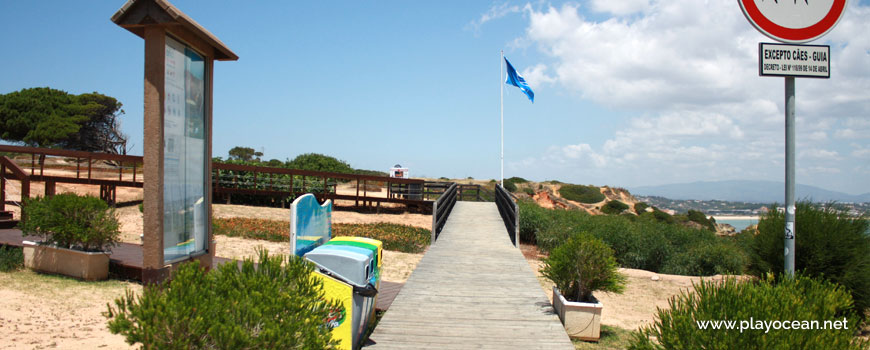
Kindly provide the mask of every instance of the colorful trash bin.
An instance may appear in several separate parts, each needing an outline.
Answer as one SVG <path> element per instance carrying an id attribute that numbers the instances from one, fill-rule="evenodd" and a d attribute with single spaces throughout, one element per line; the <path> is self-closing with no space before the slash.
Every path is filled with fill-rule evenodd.
<path id="1" fill-rule="evenodd" d="M 380 285 L 382 266 L 383 253 L 382 246 L 383 245 L 381 241 L 369 238 L 361 237 L 348 237 L 345 236 L 341 237 L 336 237 L 324 244 L 326 245 L 353 246 L 371 250 L 375 253 L 375 260 L 377 261 L 375 273 L 375 281 L 374 285 L 376 289 L 380 290 Z M 371 312 L 370 320 L 374 320 L 376 308 L 377 308 L 377 302 L 376 300 Z"/>
<path id="2" fill-rule="evenodd" d="M 382 268 L 383 252 L 382 247 L 383 245 L 381 241 L 369 238 L 361 237 L 348 237 L 345 236 L 341 237 L 334 237 L 324 245 L 339 245 L 354 246 L 372 250 L 374 252 L 377 265 L 378 271 Z"/>
<path id="3" fill-rule="evenodd" d="M 361 345 L 366 331 L 371 321 L 377 292 L 376 286 L 377 280 L 375 273 L 376 265 L 374 254 L 372 250 L 353 246 L 331 245 L 322 245 L 305 254 L 304 258 L 314 263 L 317 271 L 351 286 L 353 295 L 352 310 L 346 310 L 352 322 L 351 331 L 351 347 L 357 350 Z M 346 297 L 342 295 L 331 296 L 327 294 L 328 298 L 340 299 Z M 335 338 L 341 339 L 347 336 L 333 334 Z"/>

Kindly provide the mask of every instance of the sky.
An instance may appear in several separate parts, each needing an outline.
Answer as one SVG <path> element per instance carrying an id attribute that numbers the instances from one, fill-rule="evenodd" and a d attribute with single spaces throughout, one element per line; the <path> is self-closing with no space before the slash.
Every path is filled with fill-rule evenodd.
<path id="1" fill-rule="evenodd" d="M 344 160 L 356 168 L 386 171 L 396 163 L 409 168 L 412 176 L 493 179 L 500 177 L 501 50 L 531 86 L 536 96 L 533 104 L 516 87 L 504 86 L 504 177 L 626 187 L 700 181 L 784 179 L 784 78 L 758 76 L 758 42 L 773 42 L 753 28 L 734 0 L 592 0 L 575 2 L 433 1 L 230 1 L 174 0 L 173 4 L 222 40 L 241 59 L 214 63 L 213 155 L 224 157 L 233 146 L 253 147 L 267 159 L 287 160 L 304 153 L 322 153 Z M 109 21 L 124 1 L 0 1 L 0 94 L 43 85 L 77 94 L 94 91 L 117 98 L 123 104 L 122 129 L 129 137 L 128 154 L 143 154 L 143 40 Z M 811 44 L 831 45 L 831 79 L 796 79 L 797 182 L 852 194 L 870 193 L 870 34 L 870 0 L 852 0 L 836 29 Z"/>

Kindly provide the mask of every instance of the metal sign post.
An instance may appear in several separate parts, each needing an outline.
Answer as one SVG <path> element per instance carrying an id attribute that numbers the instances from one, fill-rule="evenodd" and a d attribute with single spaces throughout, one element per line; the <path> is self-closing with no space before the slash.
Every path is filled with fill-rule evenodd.
<path id="1" fill-rule="evenodd" d="M 785 178 L 785 199 L 786 203 L 785 224 L 785 238 L 784 260 L 785 270 L 788 275 L 793 276 L 795 269 L 795 77 L 785 77 L 785 139 L 786 143 L 785 152 L 785 161 L 786 165 Z"/>
<path id="2" fill-rule="evenodd" d="M 829 46 L 805 45 L 790 45 L 759 43 L 759 76 L 785 76 L 785 164 L 785 193 L 784 268 L 787 276 L 793 276 L 795 272 L 795 131 L 795 77 L 830 78 L 830 50 Z M 748 21 L 761 33 L 773 39 L 784 43 L 797 44 L 808 42 L 819 38 L 829 32 L 837 24 L 846 8 L 847 0 L 833 0 L 827 3 L 817 2 L 801 4 L 797 2 L 759 2 L 755 0 L 737 0 Z"/>

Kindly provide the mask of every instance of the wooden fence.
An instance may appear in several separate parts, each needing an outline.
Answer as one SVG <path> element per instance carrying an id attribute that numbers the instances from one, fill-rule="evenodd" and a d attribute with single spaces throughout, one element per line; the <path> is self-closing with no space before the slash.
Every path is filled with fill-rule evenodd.
<path id="1" fill-rule="evenodd" d="M 261 198 L 265 201 L 286 201 L 305 193 L 314 193 L 321 202 L 328 199 L 344 201 L 355 207 L 381 209 L 383 203 L 392 203 L 401 207 L 428 212 L 434 199 L 439 197 L 444 191 L 444 183 L 432 182 L 416 179 L 406 179 L 367 175 L 337 173 L 231 164 L 212 162 L 213 201 L 232 202 L 232 196 L 249 196 Z M 32 182 L 44 182 L 46 195 L 54 194 L 56 183 L 100 185 L 100 197 L 110 203 L 116 202 L 116 187 L 142 188 L 144 183 L 142 172 L 143 156 L 121 155 L 5 145 L 0 145 L 0 151 L 5 155 L 0 162 L 0 212 L 4 211 L 7 197 L 6 179 L 21 181 L 21 197 L 28 199 Z M 348 193 L 346 184 L 340 191 L 338 185 L 352 183 L 353 189 Z"/>

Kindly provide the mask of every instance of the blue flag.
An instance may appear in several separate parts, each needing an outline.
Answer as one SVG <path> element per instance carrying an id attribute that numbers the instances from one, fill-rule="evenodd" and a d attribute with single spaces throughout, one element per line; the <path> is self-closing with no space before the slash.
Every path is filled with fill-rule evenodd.
<path id="1" fill-rule="evenodd" d="M 533 104 L 534 100 L 534 93 L 527 83 L 526 83 L 524 78 L 518 74 L 514 68 L 506 58 L 504 58 L 506 63 L 507 71 L 507 75 L 506 79 L 505 84 L 512 85 L 518 87 L 529 99 Z"/>

